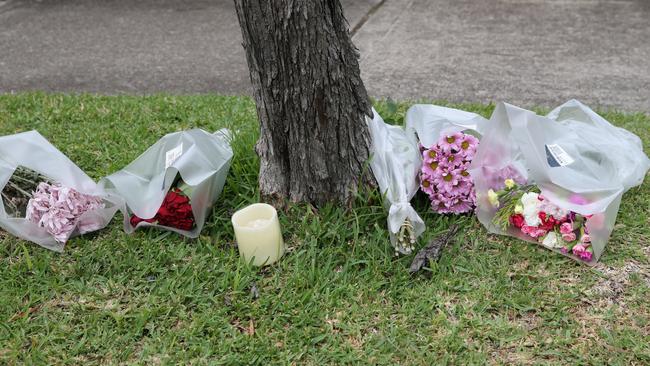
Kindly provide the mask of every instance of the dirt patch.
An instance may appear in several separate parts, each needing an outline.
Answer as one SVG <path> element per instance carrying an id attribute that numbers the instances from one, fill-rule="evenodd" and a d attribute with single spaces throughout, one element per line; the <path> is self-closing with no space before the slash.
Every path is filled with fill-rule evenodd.
<path id="1" fill-rule="evenodd" d="M 641 278 L 645 286 L 650 287 L 650 265 L 641 264 L 634 261 L 626 263 L 623 267 L 617 268 L 604 265 L 601 263 L 594 267 L 606 277 L 598 282 L 593 288 L 587 291 L 588 295 L 604 299 L 615 304 L 623 305 L 622 298 L 627 288 L 631 282 L 631 276 L 635 274 Z"/>

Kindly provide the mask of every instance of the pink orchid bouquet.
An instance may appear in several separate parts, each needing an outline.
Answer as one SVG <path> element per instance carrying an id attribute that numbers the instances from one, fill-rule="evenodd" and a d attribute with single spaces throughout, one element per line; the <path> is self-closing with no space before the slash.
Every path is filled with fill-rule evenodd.
<path id="1" fill-rule="evenodd" d="M 583 216 L 575 212 L 563 209 L 553 203 L 541 194 L 538 188 L 533 185 L 520 185 L 514 179 L 508 178 L 503 183 L 503 189 L 498 190 L 488 189 L 487 194 L 488 203 L 497 211 L 492 222 L 505 232 L 514 231 L 528 240 L 537 242 L 550 249 L 559 251 L 563 254 L 585 262 L 592 262 L 594 252 L 587 224 L 595 215 Z"/>
<path id="2" fill-rule="evenodd" d="M 423 159 L 420 175 L 420 189 L 427 194 L 434 212 L 444 214 L 450 213 L 459 214 L 474 211 L 476 199 L 474 184 L 469 173 L 468 169 L 476 153 L 480 141 L 472 135 L 461 132 L 456 133 L 442 135 L 434 145 L 427 148 L 421 148 Z"/>

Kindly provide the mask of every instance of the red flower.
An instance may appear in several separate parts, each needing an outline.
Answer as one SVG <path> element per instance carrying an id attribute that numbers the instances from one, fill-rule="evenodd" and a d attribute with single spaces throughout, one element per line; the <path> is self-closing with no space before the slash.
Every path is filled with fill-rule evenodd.
<path id="1" fill-rule="evenodd" d="M 510 217 L 510 223 L 516 227 L 518 228 L 522 228 L 524 226 L 525 222 L 523 215 L 519 214 L 515 214 Z"/>
<path id="2" fill-rule="evenodd" d="M 177 188 L 174 188 L 169 191 L 156 215 L 150 219 L 142 219 L 134 215 L 131 217 L 130 224 L 135 227 L 142 221 L 151 223 L 156 222 L 160 225 L 188 231 L 194 227 L 195 222 L 189 197 L 183 194 L 181 190 Z"/>
<path id="3" fill-rule="evenodd" d="M 556 220 L 552 215 L 547 216 L 545 212 L 540 212 L 539 215 L 538 215 L 542 223 L 538 226 L 539 228 L 544 230 L 549 231 L 553 230 L 555 226 L 560 224 L 560 221 Z"/>

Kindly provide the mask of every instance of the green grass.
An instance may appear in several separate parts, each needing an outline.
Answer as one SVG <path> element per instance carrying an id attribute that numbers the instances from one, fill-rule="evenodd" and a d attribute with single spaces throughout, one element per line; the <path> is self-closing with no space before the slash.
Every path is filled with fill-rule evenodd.
<path id="1" fill-rule="evenodd" d="M 648 290 L 650 182 L 626 194 L 613 237 L 597 269 L 583 266 L 537 246 L 486 234 L 475 218 L 442 216 L 427 212 L 423 201 L 417 205 L 429 228 L 419 246 L 455 222 L 464 228 L 461 240 L 445 251 L 439 265 L 426 275 L 409 276 L 410 257 L 394 258 L 386 227 L 385 214 L 378 192 L 362 192 L 350 211 L 332 205 L 315 210 L 303 205 L 292 206 L 280 215 L 290 253 L 279 264 L 258 270 L 241 264 L 233 241 L 229 215 L 235 210 L 258 200 L 257 182 L 258 160 L 253 149 L 257 134 L 255 107 L 250 98 L 210 96 L 116 96 L 21 94 L 0 96 L 0 135 L 37 129 L 96 180 L 122 168 L 165 133 L 195 127 L 212 130 L 227 126 L 235 132 L 235 158 L 226 186 L 200 239 L 187 240 L 150 229 L 126 236 L 118 216 L 106 230 L 69 241 L 64 254 L 57 254 L 0 232 L 0 364 L 335 364 L 472 364 L 491 363 L 650 364 L 650 294 Z M 650 146 L 650 115 L 607 112 L 605 118 L 636 133 Z M 408 105 L 377 102 L 377 108 L 386 119 L 401 123 Z M 489 116 L 494 106 L 470 105 L 454 106 Z M 251 295 L 253 284 L 259 291 L 259 299 Z M 609 266 L 614 274 L 603 274 Z"/>

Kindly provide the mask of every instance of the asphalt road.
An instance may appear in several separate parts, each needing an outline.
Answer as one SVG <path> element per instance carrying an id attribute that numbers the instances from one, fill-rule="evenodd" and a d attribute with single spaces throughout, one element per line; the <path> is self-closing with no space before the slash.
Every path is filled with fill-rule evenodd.
<path id="1" fill-rule="evenodd" d="M 593 106 L 650 112 L 650 0 L 384 0 L 343 0 L 351 28 L 361 26 L 353 38 L 362 53 L 362 73 L 371 96 L 399 99 L 441 99 L 459 102 L 487 102 L 503 100 L 526 107 L 537 105 L 552 107 L 570 98 L 577 98 Z M 113 94 L 172 93 L 187 94 L 210 93 L 249 94 L 250 86 L 240 33 L 232 0 L 46 0 L 40 1 L 0 0 L 0 92 L 35 90 Z"/>

